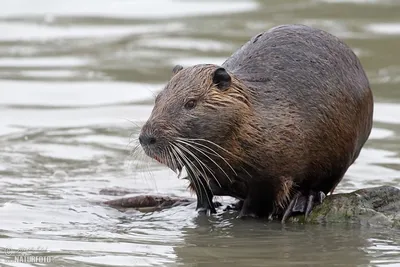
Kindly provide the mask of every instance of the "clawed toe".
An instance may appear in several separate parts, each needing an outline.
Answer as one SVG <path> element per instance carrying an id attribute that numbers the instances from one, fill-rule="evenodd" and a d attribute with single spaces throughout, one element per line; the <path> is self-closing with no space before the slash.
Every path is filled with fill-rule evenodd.
<path id="1" fill-rule="evenodd" d="M 295 194 L 287 207 L 283 215 L 281 222 L 284 223 L 290 216 L 293 212 L 293 209 L 296 205 L 297 200 L 301 195 L 301 193 L 299 192 Z"/>
<path id="2" fill-rule="evenodd" d="M 308 197 L 307 205 L 306 207 L 305 214 L 305 218 L 307 218 L 311 212 L 312 209 L 314 205 L 314 197 L 315 199 L 314 195 L 310 194 Z"/>
<path id="3" fill-rule="evenodd" d="M 196 210 L 197 210 L 198 213 L 205 213 L 209 215 L 209 214 L 213 214 L 216 213 L 216 209 L 213 202 L 203 201 L 198 201 Z"/>
<path id="4" fill-rule="evenodd" d="M 326 194 L 324 192 L 320 191 L 317 193 L 318 199 L 319 204 L 323 204 L 322 203 L 326 197 Z"/>
<path id="5" fill-rule="evenodd" d="M 293 197 L 289 204 L 286 208 L 281 220 L 282 223 L 285 223 L 288 218 L 294 213 L 303 213 L 306 219 L 310 214 L 311 212 L 314 207 L 315 206 L 322 203 L 326 196 L 323 192 L 320 191 L 316 193 L 316 192 L 311 191 L 308 195 L 305 195 L 300 192 L 297 192 Z"/>

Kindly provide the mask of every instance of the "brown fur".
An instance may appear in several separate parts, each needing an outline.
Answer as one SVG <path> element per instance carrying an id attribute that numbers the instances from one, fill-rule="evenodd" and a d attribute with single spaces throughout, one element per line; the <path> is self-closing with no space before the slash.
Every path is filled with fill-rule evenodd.
<path id="1" fill-rule="evenodd" d="M 372 126 L 373 99 L 368 80 L 357 57 L 343 42 L 326 32 L 300 25 L 284 25 L 254 37 L 229 58 L 222 66 L 226 72 L 220 84 L 214 82 L 216 74 L 221 67 L 214 65 L 197 65 L 188 68 L 174 67 L 173 77 L 157 97 L 154 109 L 141 133 L 157 135 L 157 144 L 147 150 L 148 155 L 165 156 L 170 146 L 179 138 L 202 139 L 202 151 L 210 151 L 204 146 L 211 147 L 219 156 L 210 154 L 210 158 L 186 145 L 193 155 L 186 151 L 189 163 L 196 165 L 195 157 L 201 159 L 212 172 L 200 171 L 201 163 L 197 168 L 215 195 L 229 195 L 248 202 L 243 205 L 259 216 L 266 216 L 275 208 L 283 209 L 296 192 L 322 191 L 326 194 L 333 191 L 349 167 L 357 158 L 370 133 Z M 192 99 L 196 101 L 196 107 L 189 110 L 184 107 Z M 190 187 L 199 194 L 199 184 L 195 184 L 193 179 Z M 177 166 L 171 159 L 169 166 L 173 169 Z"/>

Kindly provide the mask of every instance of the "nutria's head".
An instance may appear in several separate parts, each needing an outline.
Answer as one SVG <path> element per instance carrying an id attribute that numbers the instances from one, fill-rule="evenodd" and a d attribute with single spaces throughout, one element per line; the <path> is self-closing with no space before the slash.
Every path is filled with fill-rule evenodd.
<path id="1" fill-rule="evenodd" d="M 235 154 L 232 144 L 246 118 L 245 114 L 250 108 L 248 93 L 241 83 L 223 68 L 215 65 L 197 65 L 192 67 L 184 68 L 177 65 L 173 70 L 173 76 L 162 91 L 156 97 L 154 107 L 150 117 L 141 130 L 139 140 L 146 154 L 174 170 L 180 169 L 191 161 L 203 158 L 218 160 L 219 156 L 225 152 L 229 154 Z M 227 154 L 223 158 L 228 159 Z"/>

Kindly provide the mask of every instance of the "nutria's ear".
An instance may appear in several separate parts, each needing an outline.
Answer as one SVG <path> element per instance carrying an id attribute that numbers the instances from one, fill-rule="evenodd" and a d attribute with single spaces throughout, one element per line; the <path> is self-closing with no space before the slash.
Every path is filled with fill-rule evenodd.
<path id="1" fill-rule="evenodd" d="M 176 65 L 173 69 L 172 71 L 173 75 L 173 76 L 183 69 L 183 66 L 179 65 Z"/>
<path id="2" fill-rule="evenodd" d="M 216 69 L 213 75 L 213 83 L 221 90 L 225 90 L 229 88 L 231 84 L 231 78 L 230 76 L 225 69 L 221 67 L 221 68 Z"/>

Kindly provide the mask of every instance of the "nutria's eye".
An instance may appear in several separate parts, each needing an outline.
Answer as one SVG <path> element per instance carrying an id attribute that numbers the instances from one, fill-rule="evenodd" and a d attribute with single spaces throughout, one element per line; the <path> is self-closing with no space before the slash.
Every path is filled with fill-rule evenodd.
<path id="1" fill-rule="evenodd" d="M 196 105 L 196 100 L 192 100 L 194 99 L 190 100 L 187 102 L 186 101 L 185 108 L 188 109 L 193 109 Z"/>

